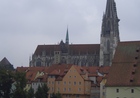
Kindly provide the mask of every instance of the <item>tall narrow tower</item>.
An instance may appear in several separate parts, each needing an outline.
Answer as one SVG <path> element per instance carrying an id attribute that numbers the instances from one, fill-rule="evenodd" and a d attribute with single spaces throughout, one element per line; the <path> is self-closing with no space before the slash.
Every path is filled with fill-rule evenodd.
<path id="1" fill-rule="evenodd" d="M 106 9 L 105 13 L 103 14 L 102 27 L 101 33 L 100 46 L 100 66 L 110 66 L 112 62 L 112 60 L 114 56 L 115 50 L 119 41 L 120 41 L 119 32 L 119 24 L 118 24 L 120 20 L 118 18 L 117 13 L 116 4 L 114 0 L 107 0 Z"/>
<path id="2" fill-rule="evenodd" d="M 67 26 L 66 38 L 65 42 L 68 46 L 69 42 L 69 36 L 68 32 L 68 28 Z"/>

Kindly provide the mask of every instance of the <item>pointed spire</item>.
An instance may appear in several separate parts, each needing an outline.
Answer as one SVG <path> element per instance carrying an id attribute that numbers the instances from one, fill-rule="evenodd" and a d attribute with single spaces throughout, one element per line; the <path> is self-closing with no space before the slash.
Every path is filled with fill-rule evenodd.
<path id="1" fill-rule="evenodd" d="M 116 4 L 114 0 L 107 0 L 106 9 L 106 14 L 105 12 L 106 16 L 106 17 L 111 18 L 117 18 Z"/>
<path id="2" fill-rule="evenodd" d="M 66 38 L 66 42 L 64 43 L 69 44 L 69 38 L 68 29 L 68 25 L 67 27 Z"/>
<path id="3" fill-rule="evenodd" d="M 117 15 L 116 4 L 114 0 L 107 0 L 106 9 L 106 10 L 103 16 L 102 29 L 102 35 L 104 36 L 108 35 L 106 36 L 110 36 L 111 32 L 115 34 L 113 35 L 118 35 L 119 37 L 119 29 L 118 28 L 119 24 L 118 24 L 120 20 L 119 20 Z"/>

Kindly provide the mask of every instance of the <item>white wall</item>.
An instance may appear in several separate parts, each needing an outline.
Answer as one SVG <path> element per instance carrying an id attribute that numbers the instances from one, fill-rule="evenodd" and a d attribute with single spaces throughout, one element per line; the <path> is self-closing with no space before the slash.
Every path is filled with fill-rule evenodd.
<path id="1" fill-rule="evenodd" d="M 140 87 L 106 87 L 106 98 L 140 98 Z M 134 89 L 134 93 L 131 92 L 131 89 Z M 117 94 L 116 89 L 119 89 L 119 91 Z"/>

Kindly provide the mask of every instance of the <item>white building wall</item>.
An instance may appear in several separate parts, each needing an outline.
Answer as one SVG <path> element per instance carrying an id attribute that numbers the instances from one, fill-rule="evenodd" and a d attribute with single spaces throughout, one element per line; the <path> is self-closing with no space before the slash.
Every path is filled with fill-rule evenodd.
<path id="1" fill-rule="evenodd" d="M 34 90 L 34 92 L 35 94 L 39 86 L 41 87 L 43 83 L 44 84 L 43 82 L 42 82 L 32 82 L 31 86 Z"/>
<path id="2" fill-rule="evenodd" d="M 140 98 L 140 87 L 106 87 L 106 96 L 105 94 L 106 98 Z M 132 90 L 133 88 L 134 92 L 132 93 L 131 89 Z M 117 88 L 119 90 L 117 93 Z"/>

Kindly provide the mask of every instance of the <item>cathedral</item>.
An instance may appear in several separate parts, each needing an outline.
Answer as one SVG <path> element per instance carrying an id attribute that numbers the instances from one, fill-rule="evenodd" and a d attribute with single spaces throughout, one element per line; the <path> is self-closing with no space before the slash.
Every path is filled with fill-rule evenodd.
<path id="1" fill-rule="evenodd" d="M 107 0 L 105 13 L 103 15 L 100 39 L 100 44 L 69 44 L 69 36 L 68 27 L 67 29 L 65 42 L 61 41 L 59 44 L 55 45 L 38 45 L 35 51 L 30 60 L 30 66 L 50 66 L 54 64 L 72 64 L 82 66 L 110 66 L 117 46 L 119 41 L 120 41 L 119 32 L 119 21 L 120 21 L 117 15 L 117 13 L 116 4 L 114 0 Z"/>

